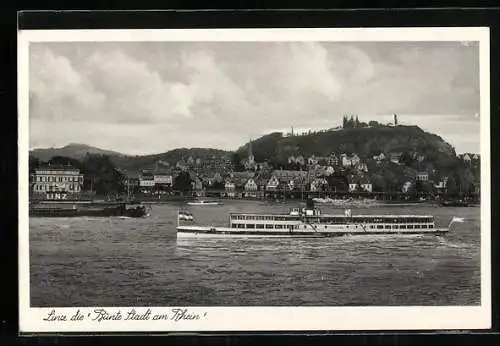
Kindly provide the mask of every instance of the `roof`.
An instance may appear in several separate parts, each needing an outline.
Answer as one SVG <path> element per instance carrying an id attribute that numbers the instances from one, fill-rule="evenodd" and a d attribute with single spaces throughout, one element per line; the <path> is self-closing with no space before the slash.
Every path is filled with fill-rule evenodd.
<path id="1" fill-rule="evenodd" d="M 255 175 L 255 173 L 253 172 L 233 172 L 232 174 L 232 178 L 235 179 L 244 179 L 248 180 L 249 178 L 253 178 Z"/>
<path id="2" fill-rule="evenodd" d="M 35 170 L 79 170 L 79 168 L 74 167 L 70 165 L 54 164 L 47 164 L 49 165 L 45 165 L 37 167 Z"/>
<path id="3" fill-rule="evenodd" d="M 283 170 L 282 170 L 276 170 L 272 172 L 272 175 L 279 179 L 280 180 L 291 180 L 293 179 L 306 177 L 309 173 L 306 171 Z"/>

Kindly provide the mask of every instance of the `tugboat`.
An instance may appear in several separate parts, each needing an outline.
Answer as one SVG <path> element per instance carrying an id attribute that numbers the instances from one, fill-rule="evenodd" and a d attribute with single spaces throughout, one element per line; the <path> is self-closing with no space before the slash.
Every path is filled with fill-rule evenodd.
<path id="1" fill-rule="evenodd" d="M 193 215 L 184 211 L 178 213 L 177 238 L 233 237 L 255 237 L 259 238 L 276 237 L 299 237 L 303 238 L 322 237 L 330 237 L 348 235 L 399 234 L 429 234 L 442 235 L 448 232 L 452 224 L 456 222 L 464 222 L 463 218 L 453 217 L 447 227 L 437 227 L 433 216 L 427 215 L 352 215 L 350 209 L 346 210 L 344 214 L 336 215 L 322 214 L 320 210 L 314 207 L 313 201 L 309 199 L 306 208 L 292 208 L 287 214 L 247 213 L 229 213 L 229 225 L 224 227 L 210 226 L 201 226 L 195 225 Z"/>

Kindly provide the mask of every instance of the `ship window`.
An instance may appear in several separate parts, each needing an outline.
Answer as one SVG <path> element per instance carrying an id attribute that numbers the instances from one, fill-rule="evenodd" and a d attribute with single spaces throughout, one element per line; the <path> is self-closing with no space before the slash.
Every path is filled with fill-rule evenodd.
<path id="1" fill-rule="evenodd" d="M 232 224 L 231 227 L 233 228 L 237 228 L 237 225 L 236 224 Z"/>
<path id="2" fill-rule="evenodd" d="M 431 224 L 430 223 L 429 228 L 434 228 L 434 226 L 435 225 Z"/>
<path id="3" fill-rule="evenodd" d="M 243 224 L 238 224 L 238 226 L 237 224 L 238 228 L 244 228 L 245 225 Z"/>
<path id="4" fill-rule="evenodd" d="M 387 229 L 391 229 L 391 225 L 385 225 L 386 230 Z"/>
<path id="5" fill-rule="evenodd" d="M 271 224 L 266 224 L 265 227 L 267 229 L 273 229 L 273 225 Z"/>
<path id="6" fill-rule="evenodd" d="M 248 224 L 247 223 L 246 228 L 251 228 L 251 229 L 255 228 L 255 224 Z"/>
<path id="7" fill-rule="evenodd" d="M 393 225 L 392 228 L 395 229 L 399 229 L 399 225 Z"/>
<path id="8" fill-rule="evenodd" d="M 263 229 L 264 228 L 264 224 L 256 224 L 255 228 L 258 228 Z"/>
<path id="9" fill-rule="evenodd" d="M 383 229 L 383 225 L 377 225 L 377 229 Z"/>
<path id="10" fill-rule="evenodd" d="M 414 226 L 415 229 L 419 229 L 420 227 L 421 226 L 417 224 L 415 225 Z"/>
<path id="11" fill-rule="evenodd" d="M 372 229 L 375 227 L 372 225 L 369 226 L 371 230 Z"/>
<path id="12" fill-rule="evenodd" d="M 406 229 L 407 228 L 406 225 L 402 225 L 401 224 L 400 229 Z"/>
<path id="13" fill-rule="evenodd" d="M 281 229 L 284 227 L 281 225 L 275 225 L 275 229 Z"/>
<path id="14" fill-rule="evenodd" d="M 422 225 L 421 227 L 426 229 L 428 227 L 427 224 Z"/>
<path id="15" fill-rule="evenodd" d="M 413 229 L 413 225 L 407 225 L 408 230 L 409 229 Z"/>

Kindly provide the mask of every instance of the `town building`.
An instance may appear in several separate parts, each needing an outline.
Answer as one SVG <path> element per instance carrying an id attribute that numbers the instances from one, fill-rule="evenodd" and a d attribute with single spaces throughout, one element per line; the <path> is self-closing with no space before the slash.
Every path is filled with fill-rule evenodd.
<path id="1" fill-rule="evenodd" d="M 368 168 L 367 164 L 363 162 L 359 162 L 357 166 L 356 167 L 357 170 L 361 172 L 368 172 Z"/>
<path id="2" fill-rule="evenodd" d="M 331 153 L 327 158 L 327 164 L 331 166 L 337 166 L 339 162 L 338 157 L 333 153 Z"/>
<path id="3" fill-rule="evenodd" d="M 235 183 L 230 180 L 226 180 L 224 188 L 225 188 L 225 193 L 226 197 L 230 197 L 234 198 L 236 195 L 236 190 Z"/>
<path id="4" fill-rule="evenodd" d="M 257 196 L 258 186 L 254 179 L 250 177 L 244 185 L 245 197 L 251 197 L 256 198 Z"/>
<path id="5" fill-rule="evenodd" d="M 348 156 L 347 154 L 342 154 L 341 156 L 342 166 L 347 167 L 351 167 L 355 166 L 359 164 L 361 160 L 357 154 L 353 154 L 352 156 Z"/>
<path id="6" fill-rule="evenodd" d="M 173 179 L 172 175 L 167 174 L 163 173 L 156 173 L 153 175 L 153 179 L 156 186 L 166 186 L 171 187 L 173 184 Z"/>
<path id="7" fill-rule="evenodd" d="M 447 185 L 448 177 L 443 177 L 438 183 L 433 186 L 440 192 L 444 192 L 444 189 L 445 191 Z"/>
<path id="8" fill-rule="evenodd" d="M 139 177 L 139 191 L 144 194 L 151 194 L 155 185 L 154 175 L 150 172 L 142 172 Z"/>
<path id="9" fill-rule="evenodd" d="M 32 191 L 39 197 L 50 200 L 55 199 L 69 199 L 78 198 L 83 186 L 83 174 L 81 174 L 79 169 L 70 166 L 58 165 L 48 165 L 48 166 L 37 168 L 32 175 Z"/>
<path id="10" fill-rule="evenodd" d="M 397 164 L 400 164 L 400 160 L 402 156 L 402 152 L 397 152 L 395 153 L 391 153 L 389 157 L 390 161 Z"/>
<path id="11" fill-rule="evenodd" d="M 324 178 L 317 178 L 313 180 L 310 185 L 310 191 L 312 192 L 323 191 L 328 189 L 328 183 L 326 179 Z"/>
<path id="12" fill-rule="evenodd" d="M 386 159 L 386 157 L 384 153 L 382 152 L 378 155 L 373 156 L 373 159 L 378 162 L 380 162 Z"/>
<path id="13" fill-rule="evenodd" d="M 363 177 L 360 182 L 361 189 L 367 192 L 372 192 L 373 190 L 373 186 L 371 182 L 365 177 Z"/>
<path id="14" fill-rule="evenodd" d="M 410 190 L 413 184 L 412 182 L 408 181 L 404 183 L 401 190 L 404 193 L 408 193 Z"/>
<path id="15" fill-rule="evenodd" d="M 277 176 L 273 174 L 266 184 L 266 191 L 275 191 L 277 190 L 280 183 Z"/>
<path id="16" fill-rule="evenodd" d="M 417 173 L 416 178 L 417 181 L 421 181 L 425 182 L 429 180 L 429 176 L 428 172 L 424 171 L 422 171 Z"/>
<path id="17" fill-rule="evenodd" d="M 334 172 L 335 174 L 335 169 L 331 166 L 327 166 L 325 171 L 325 175 L 329 176 L 333 174 Z"/>
<path id="18" fill-rule="evenodd" d="M 313 155 L 308 158 L 308 165 L 312 166 L 318 164 L 318 158 L 314 155 Z"/>

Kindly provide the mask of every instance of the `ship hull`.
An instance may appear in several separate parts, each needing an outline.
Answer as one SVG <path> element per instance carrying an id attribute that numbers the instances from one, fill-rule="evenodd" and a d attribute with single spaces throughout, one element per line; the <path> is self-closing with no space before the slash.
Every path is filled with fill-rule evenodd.
<path id="1" fill-rule="evenodd" d="M 333 237 L 363 235 L 423 235 L 427 234 L 438 235 L 443 235 L 447 233 L 448 229 L 441 228 L 425 231 L 388 231 L 349 231 L 345 230 L 325 231 L 295 231 L 284 230 L 280 231 L 274 230 L 270 231 L 264 230 L 236 230 L 232 228 L 224 227 L 183 226 L 177 228 L 177 238 L 232 238 L 236 237 L 245 238 L 316 238 Z"/>
<path id="2" fill-rule="evenodd" d="M 66 207 L 35 207 L 37 206 L 30 207 L 29 214 L 30 217 L 54 217 L 52 218 L 61 217 L 130 217 L 137 218 L 147 216 L 147 210 L 141 207 L 137 208 L 127 208 L 124 206 L 107 206 L 79 205 L 74 208 Z"/>

